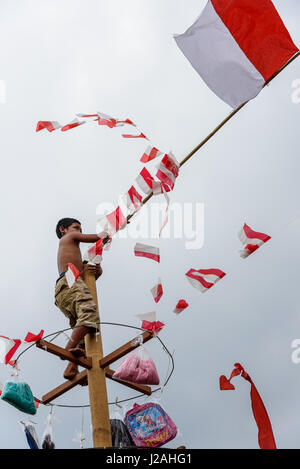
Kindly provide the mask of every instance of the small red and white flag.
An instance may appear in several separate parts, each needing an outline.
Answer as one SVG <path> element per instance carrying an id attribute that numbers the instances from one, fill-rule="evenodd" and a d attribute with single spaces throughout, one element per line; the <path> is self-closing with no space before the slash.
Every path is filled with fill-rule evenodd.
<path id="1" fill-rule="evenodd" d="M 175 183 L 176 178 L 178 177 L 179 171 L 179 164 L 177 160 L 174 155 L 170 151 L 170 153 L 165 155 L 161 161 L 158 167 L 158 172 L 157 170 L 156 176 L 163 184 L 172 190 L 173 190 Z"/>
<path id="2" fill-rule="evenodd" d="M 127 220 L 122 211 L 119 205 L 115 210 L 102 218 L 97 222 L 97 226 L 98 236 L 101 237 L 105 236 L 106 234 L 111 237 L 118 231 L 126 226 Z"/>
<path id="3" fill-rule="evenodd" d="M 151 292 L 153 296 L 155 302 L 158 303 L 160 300 L 163 294 L 163 289 L 161 280 L 159 277 L 158 282 L 151 290 Z"/>
<path id="4" fill-rule="evenodd" d="M 141 162 L 146 163 L 162 155 L 162 152 L 160 151 L 156 148 L 151 146 L 152 145 L 148 145 L 145 151 L 140 159 Z"/>
<path id="5" fill-rule="evenodd" d="M 8 364 L 16 351 L 19 347 L 21 344 L 21 340 L 17 339 L 11 339 L 7 337 L 3 336 L 0 336 L 0 363 Z"/>
<path id="6" fill-rule="evenodd" d="M 127 209 L 129 214 L 133 214 L 134 213 L 141 208 L 142 204 L 142 197 L 133 185 L 129 190 L 122 198 Z"/>
<path id="7" fill-rule="evenodd" d="M 97 242 L 91 245 L 87 251 L 84 256 L 84 260 L 91 262 L 95 264 L 100 264 L 102 261 L 103 246 L 103 242 L 104 238 L 100 238 Z"/>
<path id="8" fill-rule="evenodd" d="M 240 255 L 243 259 L 247 257 L 255 251 L 266 242 L 272 238 L 268 235 L 263 233 L 257 232 L 253 230 L 245 223 L 242 229 L 239 231 L 238 236 L 242 244 L 245 244 L 244 249 L 240 251 Z"/>
<path id="9" fill-rule="evenodd" d="M 136 179 L 136 181 L 141 190 L 146 194 L 148 194 L 152 192 L 153 183 L 154 179 L 146 168 L 144 167 Z"/>
<path id="10" fill-rule="evenodd" d="M 135 256 L 139 257 L 143 257 L 151 259 L 159 263 L 160 261 L 160 252 L 159 248 L 153 246 L 147 245 L 140 243 L 136 243 L 135 247 L 134 248 L 134 252 Z"/>
<path id="11" fill-rule="evenodd" d="M 131 120 L 127 118 L 128 119 L 122 120 L 117 120 L 116 123 L 116 127 L 124 126 L 126 124 L 131 125 L 135 127 L 136 127 L 136 124 Z"/>
<path id="12" fill-rule="evenodd" d="M 159 321 L 156 321 L 156 312 L 149 312 L 151 313 L 146 313 L 135 316 L 142 320 L 142 324 L 141 327 L 152 332 L 152 334 L 156 335 L 163 328 L 165 324 Z"/>
<path id="13" fill-rule="evenodd" d="M 141 131 L 141 133 L 137 135 L 127 134 L 122 134 L 122 137 L 125 138 L 146 138 L 144 139 L 149 140 L 145 135 L 145 133 L 144 135 Z"/>
<path id="14" fill-rule="evenodd" d="M 24 341 L 29 343 L 31 342 L 35 342 L 41 340 L 43 336 L 44 332 L 44 330 L 41 330 L 38 334 L 34 334 L 30 332 L 28 332 L 24 340 Z"/>
<path id="15" fill-rule="evenodd" d="M 71 129 L 77 127 L 86 123 L 86 121 L 80 121 L 80 120 L 76 118 L 73 120 L 68 124 L 62 127 L 61 126 L 61 131 L 66 131 Z"/>
<path id="16" fill-rule="evenodd" d="M 177 304 L 174 310 L 173 311 L 174 313 L 179 314 L 190 305 L 183 299 L 180 299 Z"/>
<path id="17" fill-rule="evenodd" d="M 98 125 L 105 125 L 109 127 L 109 128 L 113 128 L 115 127 L 117 123 L 117 119 L 103 113 L 98 112 L 97 115 L 98 115 L 97 119 Z"/>
<path id="18" fill-rule="evenodd" d="M 212 91 L 233 108 L 237 108 L 241 104 L 255 97 L 261 90 L 269 79 L 298 51 L 271 0 L 209 0 L 205 8 L 195 22 L 182 34 L 174 36 L 175 41 L 182 52 Z"/>
<path id="19" fill-rule="evenodd" d="M 68 269 L 65 274 L 65 275 L 69 288 L 71 288 L 80 275 L 80 271 L 71 263 L 68 263 Z"/>
<path id="20" fill-rule="evenodd" d="M 44 129 L 49 130 L 47 131 L 52 132 L 62 127 L 61 126 L 57 121 L 38 121 L 36 129 L 36 133 L 37 132 Z"/>
<path id="21" fill-rule="evenodd" d="M 213 286 L 214 286 L 216 282 L 223 278 L 226 274 L 222 270 L 213 268 L 211 269 L 198 269 L 200 270 L 191 269 L 185 274 L 188 280 L 192 286 L 204 293 Z"/>

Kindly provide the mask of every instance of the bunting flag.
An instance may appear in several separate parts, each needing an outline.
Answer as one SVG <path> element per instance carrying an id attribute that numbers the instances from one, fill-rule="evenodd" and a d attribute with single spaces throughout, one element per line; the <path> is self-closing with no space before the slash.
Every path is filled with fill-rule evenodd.
<path id="1" fill-rule="evenodd" d="M 158 167 L 158 172 L 157 170 L 156 177 L 164 184 L 164 188 L 166 186 L 173 190 L 176 178 L 178 177 L 179 171 L 179 164 L 174 155 L 170 151 L 170 153 L 165 155 L 161 161 Z"/>
<path id="2" fill-rule="evenodd" d="M 71 263 L 68 263 L 68 269 L 65 274 L 65 275 L 69 288 L 71 288 L 80 275 L 80 271 Z"/>
<path id="3" fill-rule="evenodd" d="M 287 63 L 298 51 L 274 6 L 271 0 L 209 0 L 206 6 L 193 25 L 189 27 L 185 33 L 173 37 L 182 52 L 212 91 L 233 108 L 237 108 L 241 104 L 257 96 L 267 81 Z"/>
<path id="4" fill-rule="evenodd" d="M 158 333 L 162 329 L 165 324 L 159 321 L 156 321 L 156 313 L 154 310 L 153 312 L 136 315 L 142 322 L 141 328 L 151 331 L 154 335 Z"/>
<path id="5" fill-rule="evenodd" d="M 127 220 L 122 211 L 119 205 L 115 210 L 102 218 L 97 222 L 97 226 L 98 236 L 102 237 L 109 234 L 110 239 L 116 232 L 125 227 L 127 223 Z"/>
<path id="6" fill-rule="evenodd" d="M 153 296 L 155 302 L 158 303 L 160 300 L 163 294 L 163 289 L 161 280 L 159 277 L 158 282 L 151 290 L 151 292 Z"/>
<path id="7" fill-rule="evenodd" d="M 245 371 L 243 367 L 239 363 L 235 363 L 235 367 L 230 376 L 229 381 L 224 375 L 220 376 L 219 383 L 220 381 L 220 390 L 235 390 L 235 388 L 230 381 L 234 377 L 239 375 L 249 382 L 251 386 L 250 394 L 253 413 L 258 429 L 258 437 L 259 447 L 262 449 L 276 449 L 276 445 L 270 420 L 267 412 L 263 402 L 258 392 L 258 391 L 249 375 Z"/>
<path id="8" fill-rule="evenodd" d="M 85 261 L 94 263 L 95 264 L 99 264 L 102 262 L 103 244 L 104 237 L 102 238 L 101 238 L 95 243 L 91 245 L 85 254 L 83 258 Z"/>
<path id="9" fill-rule="evenodd" d="M 44 129 L 48 130 L 49 132 L 53 132 L 53 131 L 58 129 L 62 127 L 61 126 L 57 121 L 38 121 L 36 128 L 36 132 L 37 132 Z"/>
<path id="10" fill-rule="evenodd" d="M 62 127 L 61 126 L 61 131 L 66 131 L 71 129 L 77 127 L 86 123 L 86 121 L 80 121 L 80 120 L 76 118 L 73 120 L 68 124 Z"/>
<path id="11" fill-rule="evenodd" d="M 154 179 L 146 168 L 144 167 L 136 179 L 135 179 L 138 185 L 142 191 L 146 194 L 148 194 L 152 192 L 153 184 Z"/>
<path id="12" fill-rule="evenodd" d="M 131 215 L 141 208 L 142 204 L 142 197 L 133 185 L 129 190 L 122 198 L 127 209 L 129 214 Z"/>
<path id="13" fill-rule="evenodd" d="M 162 152 L 160 151 L 156 148 L 151 146 L 152 145 L 148 145 L 145 151 L 140 159 L 141 162 L 146 163 L 162 155 Z"/>
<path id="14" fill-rule="evenodd" d="M 174 310 L 173 311 L 174 313 L 179 314 L 190 305 L 183 299 L 180 299 L 177 304 Z"/>
<path id="15" fill-rule="evenodd" d="M 95 119 L 98 123 L 98 125 L 104 125 L 110 127 L 108 128 L 113 128 L 116 126 L 117 122 L 118 121 L 114 118 L 113 118 L 110 116 L 103 113 L 98 112 L 97 114 L 97 118 Z"/>
<path id="16" fill-rule="evenodd" d="M 29 343 L 31 342 L 35 342 L 41 340 L 43 336 L 44 332 L 44 330 L 41 330 L 38 334 L 34 334 L 30 332 L 28 332 L 24 340 L 24 341 Z"/>
<path id="17" fill-rule="evenodd" d="M 0 335 L 0 363 L 9 364 L 10 361 L 14 354 L 21 344 L 21 340 L 17 339 L 11 339 L 5 336 Z"/>
<path id="18" fill-rule="evenodd" d="M 247 257 L 255 251 L 262 245 L 266 242 L 272 238 L 268 235 L 263 233 L 257 232 L 253 230 L 245 223 L 242 229 L 239 231 L 238 236 L 242 244 L 245 244 L 244 249 L 240 251 L 240 255 L 243 259 Z"/>
<path id="19" fill-rule="evenodd" d="M 151 259 L 159 263 L 160 261 L 160 252 L 159 248 L 153 246 L 147 245 L 140 243 L 136 243 L 135 247 L 134 248 L 134 252 L 135 256 L 139 257 L 143 257 Z"/>
<path id="20" fill-rule="evenodd" d="M 146 138 L 144 139 L 149 140 L 142 132 L 138 135 L 124 134 L 122 134 L 123 139 L 124 138 Z"/>
<path id="21" fill-rule="evenodd" d="M 218 281 L 226 275 L 223 271 L 218 269 L 213 268 L 211 269 L 198 269 L 200 270 L 191 269 L 185 274 L 192 286 L 199 290 L 203 293 L 212 287 Z"/>

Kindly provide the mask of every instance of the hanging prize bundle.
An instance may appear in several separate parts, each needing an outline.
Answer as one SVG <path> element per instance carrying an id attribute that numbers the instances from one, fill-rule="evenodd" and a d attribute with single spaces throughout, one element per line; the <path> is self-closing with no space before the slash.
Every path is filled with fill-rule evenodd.
<path id="1" fill-rule="evenodd" d="M 28 384 L 24 382 L 17 382 L 7 381 L 4 386 L 2 392 L 1 399 L 9 403 L 15 407 L 19 410 L 24 412 L 28 414 L 35 415 L 37 411 L 33 395 L 31 390 Z"/>
<path id="2" fill-rule="evenodd" d="M 151 385 L 158 385 L 160 381 L 155 364 L 149 354 L 146 350 L 142 344 L 131 353 L 130 353 L 123 363 L 117 369 L 113 376 L 114 377 L 122 380 L 140 384 Z"/>
<path id="3" fill-rule="evenodd" d="M 160 405 L 156 403 L 148 403 L 141 406 L 135 403 L 132 409 L 127 412 L 125 418 L 125 423 L 136 446 L 149 447 L 158 447 L 163 445 L 177 436 L 177 428 L 175 424 Z"/>

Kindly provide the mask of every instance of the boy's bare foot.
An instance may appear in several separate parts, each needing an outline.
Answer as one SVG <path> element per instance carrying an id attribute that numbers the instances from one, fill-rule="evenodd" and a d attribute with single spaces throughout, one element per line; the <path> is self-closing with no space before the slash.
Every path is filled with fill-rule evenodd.
<path id="1" fill-rule="evenodd" d="M 78 368 L 74 363 L 70 362 L 69 363 L 63 375 L 65 379 L 72 380 L 78 373 Z"/>

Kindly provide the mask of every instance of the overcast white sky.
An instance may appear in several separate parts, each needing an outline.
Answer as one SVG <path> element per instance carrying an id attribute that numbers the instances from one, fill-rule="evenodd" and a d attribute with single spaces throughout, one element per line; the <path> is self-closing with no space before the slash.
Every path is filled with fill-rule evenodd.
<path id="1" fill-rule="evenodd" d="M 160 336 L 174 356 L 175 370 L 160 402 L 178 426 L 179 435 L 166 446 L 173 448 L 183 444 L 188 448 L 257 448 L 257 429 L 252 415 L 248 382 L 235 378 L 236 392 L 219 392 L 220 374 L 229 375 L 236 360 L 242 364 L 255 382 L 268 411 L 278 448 L 299 448 L 300 366 L 291 361 L 291 342 L 299 336 L 299 237 L 300 231 L 298 142 L 300 106 L 292 102 L 292 82 L 300 77 L 299 58 L 234 118 L 182 168 L 171 198 L 172 204 L 204 204 L 204 244 L 202 248 L 186 249 L 186 239 L 127 238 L 114 240 L 111 248 L 104 256 L 102 278 L 97 282 L 101 320 L 141 326 L 135 315 L 156 310 L 158 319 L 166 324 Z M 0 79 L 6 82 L 6 103 L 0 104 L 2 165 L 1 170 L 2 230 L 1 335 L 23 339 L 28 331 L 45 330 L 45 335 L 68 327 L 67 321 L 53 303 L 54 286 L 57 276 L 56 255 L 58 243 L 54 229 L 59 218 L 71 216 L 81 220 L 84 232 L 91 233 L 96 229 L 96 207 L 103 202 L 117 204 L 119 194 L 127 191 L 142 167 L 139 159 L 146 146 L 145 141 L 125 140 L 120 135 L 125 128 L 111 130 L 97 125 L 86 125 L 68 132 L 35 132 L 37 120 L 56 120 L 65 125 L 79 113 L 101 111 L 117 117 L 131 118 L 156 146 L 166 152 L 171 150 L 180 161 L 232 110 L 210 91 L 176 46 L 172 34 L 186 31 L 206 4 L 206 0 L 131 0 L 127 1 L 81 0 L 0 0 Z M 33 347 L 21 357 L 19 377 L 30 385 L 34 394 L 39 397 L 61 383 L 65 363 Z M 81 427 L 82 409 L 55 407 L 54 437 L 57 448 L 80 448 L 72 439 Z M 28 448 L 19 422 L 27 416 L 1 400 L 0 448 Z M 212 267 L 223 269 L 228 275 L 204 295 L 191 287 L 184 275 L 187 270 Z M 240 243 L 236 235 L 244 222 L 273 239 L 246 260 L 239 258 Z M 275 4 L 296 44 L 300 44 L 300 6 L 298 0 L 275 0 Z M 129 329 L 103 326 L 104 353 L 108 353 L 135 335 Z M 157 245 L 161 250 L 161 264 L 134 257 L 133 248 L 136 241 Z M 156 340 L 145 345 L 154 359 L 163 382 L 168 368 L 168 358 Z M 75 405 L 88 404 L 88 389 L 79 387 L 56 400 L 57 404 Z M 109 402 L 136 394 L 119 385 L 108 382 Z M 41 406 L 32 419 L 41 438 L 49 408 Z M 159 304 L 155 305 L 150 290 L 160 275 L 165 293 Z M 89 412 L 87 407 L 84 413 L 85 446 L 92 447 Z M 180 297 L 191 305 L 178 317 L 172 312 Z M 0 381 L 8 380 L 10 369 L 1 364 Z M 57 343 L 65 345 L 63 336 Z"/>

